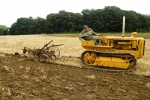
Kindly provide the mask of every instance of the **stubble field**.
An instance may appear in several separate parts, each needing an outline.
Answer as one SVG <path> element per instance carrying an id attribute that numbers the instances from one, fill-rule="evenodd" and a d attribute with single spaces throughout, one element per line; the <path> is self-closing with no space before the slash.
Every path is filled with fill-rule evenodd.
<path id="1" fill-rule="evenodd" d="M 65 44 L 60 47 L 61 56 L 72 56 L 79 57 L 84 50 L 81 46 L 80 42 L 77 35 L 68 35 L 64 34 L 60 35 L 46 35 L 30 35 L 8 36 L 1 36 L 0 39 L 1 43 L 0 50 L 1 54 L 0 55 L 0 99 L 3 100 L 86 100 L 95 100 L 116 99 L 120 100 L 121 99 L 125 100 L 140 99 L 145 100 L 150 98 L 150 77 L 149 79 L 150 73 L 150 46 L 149 48 L 150 42 L 150 34 L 139 34 L 137 35 L 146 39 L 145 55 L 143 59 L 138 59 L 135 71 L 131 74 L 127 74 L 119 72 L 108 72 L 88 69 L 76 68 L 68 66 L 64 66 L 49 64 L 45 64 L 14 56 L 13 54 L 16 52 L 22 54 L 23 47 L 36 48 L 42 48 L 44 44 L 48 43 L 51 39 L 53 44 Z M 109 35 L 111 34 L 106 34 Z"/>

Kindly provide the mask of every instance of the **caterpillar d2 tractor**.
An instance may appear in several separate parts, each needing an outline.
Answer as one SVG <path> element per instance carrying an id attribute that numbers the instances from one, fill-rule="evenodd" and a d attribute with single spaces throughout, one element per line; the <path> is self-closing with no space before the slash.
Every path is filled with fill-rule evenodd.
<path id="1" fill-rule="evenodd" d="M 132 37 L 119 37 L 113 36 L 97 37 L 102 41 L 98 44 L 100 45 L 94 45 L 96 44 L 92 41 L 82 41 L 81 44 L 83 45 L 81 46 L 87 50 L 83 52 L 81 56 L 81 59 L 84 65 L 92 67 L 90 66 L 112 67 L 122 69 L 126 69 L 128 70 L 133 69 L 136 64 L 138 58 L 142 58 L 144 56 L 144 52 L 145 42 L 144 38 L 136 37 L 137 33 L 135 32 L 133 32 L 132 35 Z"/>

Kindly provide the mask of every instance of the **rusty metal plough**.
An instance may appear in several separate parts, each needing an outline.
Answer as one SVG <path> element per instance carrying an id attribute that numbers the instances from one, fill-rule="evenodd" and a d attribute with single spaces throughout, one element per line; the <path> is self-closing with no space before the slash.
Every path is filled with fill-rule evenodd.
<path id="1" fill-rule="evenodd" d="M 54 45 L 55 44 L 50 45 L 50 43 L 54 40 L 52 40 L 46 44 L 40 49 L 34 49 L 36 48 L 32 49 L 28 48 L 29 47 L 25 47 L 24 46 L 23 51 L 24 56 L 27 52 L 29 54 L 27 55 L 34 57 L 35 60 L 35 58 L 38 59 L 38 61 L 45 63 L 51 63 L 51 61 L 57 59 L 60 55 L 60 51 L 58 47 L 58 46 L 62 46 L 64 44 Z"/>
<path id="2" fill-rule="evenodd" d="M 60 65 L 64 65 L 81 68 L 93 69 L 105 71 L 110 71 L 125 72 L 130 72 L 125 70 L 113 69 L 111 67 L 111 71 L 109 68 L 99 68 L 95 67 L 85 66 L 81 60 L 81 58 L 79 57 L 65 56 L 59 57 L 60 55 L 60 51 L 58 47 L 63 45 L 64 44 L 54 45 L 55 44 L 50 45 L 50 44 L 53 40 L 50 41 L 50 42 L 46 44 L 40 49 L 31 49 L 27 47 L 24 47 L 23 52 L 24 55 L 27 54 L 30 56 L 33 56 L 31 57 L 32 58 L 28 57 L 33 60 L 34 59 L 38 60 L 40 62 L 46 63 L 50 63 Z"/>

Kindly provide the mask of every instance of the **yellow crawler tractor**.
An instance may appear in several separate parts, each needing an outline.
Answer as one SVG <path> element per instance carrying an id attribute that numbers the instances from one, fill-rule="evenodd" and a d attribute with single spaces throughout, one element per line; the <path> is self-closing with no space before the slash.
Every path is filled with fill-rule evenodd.
<path id="1" fill-rule="evenodd" d="M 82 47 L 86 49 L 86 51 L 82 53 L 81 58 L 82 61 L 85 65 L 90 66 L 97 66 L 112 67 L 124 69 L 126 69 L 135 68 L 133 67 L 137 64 L 136 63 L 137 58 L 142 58 L 144 55 L 144 50 L 145 42 L 144 38 L 137 38 L 136 35 L 138 33 L 134 32 L 131 34 L 135 37 L 118 37 L 112 36 L 100 37 L 98 38 L 102 41 L 98 44 L 100 45 L 94 45 L 96 44 L 92 41 L 81 41 Z"/>
<path id="2" fill-rule="evenodd" d="M 81 43 L 82 47 L 86 49 L 81 55 L 81 59 L 84 65 L 89 66 L 95 66 L 108 67 L 112 67 L 122 69 L 126 69 L 128 70 L 133 69 L 136 64 L 138 58 L 142 58 L 144 55 L 145 42 L 144 38 L 140 37 L 135 37 L 137 36 L 137 32 L 133 32 L 131 35 L 131 37 L 124 37 L 124 33 L 123 31 L 123 36 L 119 37 L 114 36 L 96 37 L 94 38 L 98 38 L 102 41 L 98 44 L 100 45 L 94 45 L 96 44 L 92 41 L 81 41 Z"/>

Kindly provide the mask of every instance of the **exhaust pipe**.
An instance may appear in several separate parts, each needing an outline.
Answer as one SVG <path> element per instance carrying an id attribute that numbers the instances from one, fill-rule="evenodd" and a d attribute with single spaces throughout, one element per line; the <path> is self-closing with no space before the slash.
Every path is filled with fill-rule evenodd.
<path id="1" fill-rule="evenodd" d="M 124 37 L 125 29 L 125 16 L 123 16 L 123 20 L 122 31 L 122 37 Z"/>

